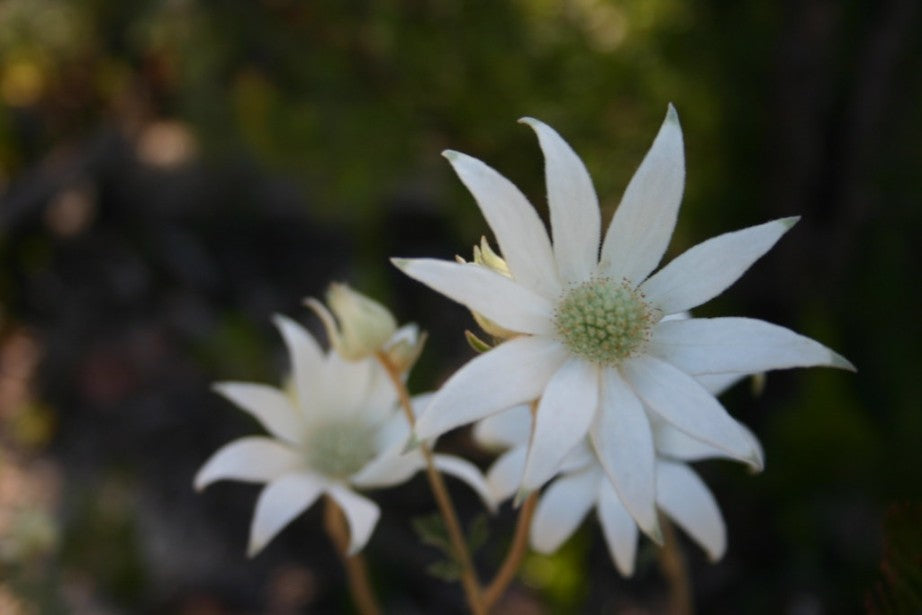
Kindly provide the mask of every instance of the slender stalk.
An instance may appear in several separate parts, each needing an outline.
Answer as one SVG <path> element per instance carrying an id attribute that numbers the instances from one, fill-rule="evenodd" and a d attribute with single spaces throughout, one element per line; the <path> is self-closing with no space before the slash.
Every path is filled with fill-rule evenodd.
<path id="1" fill-rule="evenodd" d="M 435 499 L 446 526 L 456 559 L 462 568 L 461 581 L 471 612 L 475 615 L 487 615 L 482 602 L 482 590 L 452 500 L 441 475 L 435 467 L 431 450 L 425 443 L 420 443 L 419 447 L 426 464 L 426 474 Z M 398 395 L 399 401 L 411 428 L 416 424 L 409 393 L 403 382 L 400 371 L 393 364 L 387 356 L 378 352 L 377 357 L 387 373 Z"/>
<path id="2" fill-rule="evenodd" d="M 483 604 L 486 611 L 490 610 L 503 594 L 514 578 L 519 568 L 527 550 L 527 544 L 528 532 L 537 502 L 537 493 L 532 493 L 525 501 L 520 509 L 515 531 L 511 545 L 504 561 L 491 582 L 484 591 L 483 598 Z"/>
<path id="3" fill-rule="evenodd" d="M 661 570 L 668 583 L 670 592 L 669 600 L 670 606 L 669 612 L 673 615 L 693 615 L 694 611 L 691 585 L 686 564 L 680 548 L 674 528 L 667 518 L 661 515 L 660 524 L 665 542 L 659 552 L 659 562 Z"/>
<path id="4" fill-rule="evenodd" d="M 333 542 L 346 570 L 350 592 L 358 610 L 363 615 L 380 615 L 381 611 L 371 586 L 363 556 L 359 554 L 349 556 L 349 533 L 343 513 L 333 499 L 326 496 L 324 512 L 324 527 Z"/>

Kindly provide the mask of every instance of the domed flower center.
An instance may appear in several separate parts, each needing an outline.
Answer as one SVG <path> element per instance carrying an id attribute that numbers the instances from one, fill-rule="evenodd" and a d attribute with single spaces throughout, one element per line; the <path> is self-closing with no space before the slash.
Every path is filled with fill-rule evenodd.
<path id="1" fill-rule="evenodd" d="M 655 321 L 654 311 L 643 299 L 642 295 L 631 288 L 627 281 L 618 283 L 608 278 L 597 278 L 588 281 L 566 292 L 556 309 L 554 322 L 560 338 L 572 353 L 591 362 L 604 365 L 616 365 L 644 347 L 649 339 L 649 332 Z"/>
<path id="2" fill-rule="evenodd" d="M 320 473 L 333 478 L 348 478 L 366 465 L 375 456 L 374 431 L 366 425 L 353 421 L 329 422 L 314 426 L 308 433 L 304 443 L 306 460 L 310 467 Z"/>

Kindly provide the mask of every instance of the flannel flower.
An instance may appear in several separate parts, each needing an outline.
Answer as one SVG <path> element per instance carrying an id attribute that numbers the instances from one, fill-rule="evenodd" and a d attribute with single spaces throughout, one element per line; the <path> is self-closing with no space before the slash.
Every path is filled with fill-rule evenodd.
<path id="1" fill-rule="evenodd" d="M 712 238 L 686 251 L 656 272 L 674 228 L 684 187 L 683 139 L 676 111 L 670 106 L 657 137 L 627 187 L 603 240 L 598 200 L 591 180 L 581 160 L 554 130 L 535 119 L 523 119 L 536 133 L 544 155 L 552 241 L 535 209 L 512 183 L 484 163 L 452 150 L 444 154 L 475 199 L 494 234 L 505 267 L 427 259 L 393 259 L 406 274 L 463 305 L 511 335 L 505 341 L 469 362 L 450 378 L 422 412 L 414 434 L 423 440 L 522 403 L 539 400 L 520 488 L 520 495 L 542 487 L 559 469 L 566 456 L 588 436 L 593 450 L 626 509 L 646 533 L 658 537 L 655 447 L 651 419 L 662 421 L 728 456 L 760 469 L 764 463 L 757 442 L 697 380 L 697 375 L 759 372 L 775 369 L 823 365 L 854 369 L 846 359 L 811 339 L 764 321 L 742 318 L 667 319 L 710 300 L 732 284 L 796 222 L 797 218 L 784 218 Z"/>
<path id="2" fill-rule="evenodd" d="M 326 493 L 343 511 L 350 528 L 349 554 L 357 553 L 367 543 L 380 515 L 378 506 L 355 490 L 385 487 L 403 483 L 426 464 L 420 451 L 402 452 L 410 431 L 406 418 L 397 405 L 396 394 L 381 365 L 372 358 L 349 362 L 334 350 L 324 353 L 309 333 L 287 317 L 277 316 L 275 320 L 293 361 L 290 392 L 259 384 L 230 382 L 215 384 L 215 390 L 258 420 L 271 436 L 249 436 L 231 442 L 215 452 L 197 473 L 193 483 L 198 491 L 220 479 L 267 483 L 258 499 L 251 527 L 248 552 L 252 556 L 259 552 L 278 532 Z M 433 455 L 436 468 L 465 481 L 491 505 L 485 481 L 477 468 L 467 461 L 448 455 Z M 397 331 L 391 340 L 403 344 L 416 330 L 409 326 Z"/>
<path id="3" fill-rule="evenodd" d="M 574 532 L 594 507 L 612 560 L 621 574 L 628 577 L 633 574 L 639 533 L 636 524 L 585 440 L 569 453 L 562 464 L 560 474 L 553 479 L 540 497 L 530 529 L 530 544 L 536 551 L 547 554 L 555 552 Z M 706 552 L 711 561 L 720 560 L 726 548 L 726 531 L 723 519 L 713 495 L 687 462 L 726 456 L 722 452 L 691 438 L 667 423 L 653 418 L 652 423 L 656 453 L 655 467 L 657 507 L 690 535 Z M 489 449 L 506 449 L 488 470 L 487 481 L 494 500 L 499 502 L 512 496 L 520 483 L 525 463 L 532 418 L 527 406 L 522 404 L 477 422 L 474 432 L 475 440 Z M 702 378 L 699 382 L 716 395 L 740 377 L 733 375 L 729 377 Z"/>

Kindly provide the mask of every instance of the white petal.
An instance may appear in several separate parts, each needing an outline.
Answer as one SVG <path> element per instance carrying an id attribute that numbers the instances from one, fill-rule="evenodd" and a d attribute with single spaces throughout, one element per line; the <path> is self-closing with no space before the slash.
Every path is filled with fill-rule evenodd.
<path id="1" fill-rule="evenodd" d="M 380 509 L 374 502 L 338 484 L 329 486 L 328 493 L 336 502 L 344 513 L 350 528 L 350 544 L 347 555 L 353 555 L 360 551 L 366 544 L 380 516 Z"/>
<path id="2" fill-rule="evenodd" d="M 388 419 L 382 423 L 375 433 L 375 443 L 376 451 L 380 454 L 394 453 L 397 454 L 404 449 L 410 436 L 410 428 L 406 416 L 402 410 L 394 409 L 394 411 Z"/>
<path id="3" fill-rule="evenodd" d="M 201 490 L 213 482 L 228 479 L 249 482 L 268 482 L 285 473 L 290 472 L 303 465 L 303 459 L 298 453 L 274 439 L 263 437 L 247 437 L 230 442 L 219 449 L 209 458 L 195 476 L 194 485 L 196 490 Z"/>
<path id="4" fill-rule="evenodd" d="M 278 438 L 293 443 L 297 444 L 302 435 L 303 429 L 303 423 L 299 414 L 292 404 L 290 398 L 278 389 L 265 385 L 249 383 L 231 382 L 224 382 L 213 385 L 214 390 L 228 399 L 258 420 L 266 430 Z"/>
<path id="5" fill-rule="evenodd" d="M 535 130 L 545 158 L 545 170 L 554 250 L 561 281 L 580 283 L 589 278 L 597 267 L 601 224 L 598 200 L 589 174 L 580 158 L 555 130 L 533 118 L 522 118 L 522 122 L 527 124 Z"/>
<path id="6" fill-rule="evenodd" d="M 685 461 L 694 461 L 711 458 L 728 458 L 725 452 L 698 440 L 679 430 L 670 424 L 660 420 L 654 427 L 654 439 L 656 451 L 660 455 L 674 459 Z M 755 435 L 741 423 L 740 428 L 745 431 L 757 453 L 758 460 L 764 459 L 764 454 L 761 445 Z"/>
<path id="7" fill-rule="evenodd" d="M 481 211 L 494 233 L 502 255 L 516 281 L 549 297 L 555 297 L 561 290 L 551 244 L 543 223 L 533 207 L 515 185 L 500 174 L 479 160 L 458 152 L 446 151 L 443 155 L 449 160 L 461 180 L 473 195 Z"/>
<path id="8" fill-rule="evenodd" d="M 712 561 L 718 561 L 723 555 L 726 548 L 726 529 L 720 510 L 712 494 L 697 474 L 684 464 L 665 461 L 659 461 L 657 467 L 657 492 L 658 502 L 664 512 L 689 534 L 705 550 Z"/>
<path id="9" fill-rule="evenodd" d="M 799 218 L 792 217 L 773 221 L 715 237 L 691 248 L 673 260 L 641 285 L 640 289 L 650 302 L 667 314 L 689 309 L 702 304 L 721 293 L 738 279 L 756 260 L 766 253 Z"/>
<path id="10" fill-rule="evenodd" d="M 299 404 L 303 406 L 309 400 L 317 401 L 317 397 L 322 394 L 325 388 L 322 378 L 324 359 L 323 353 L 312 335 L 300 325 L 289 318 L 276 314 L 273 319 L 284 340 L 291 359 L 292 380 Z"/>
<path id="11" fill-rule="evenodd" d="M 501 502 L 515 494 L 521 484 L 524 471 L 527 452 L 527 447 L 523 445 L 512 449 L 499 457 L 489 469 L 486 478 L 494 502 Z"/>
<path id="12" fill-rule="evenodd" d="M 677 114 L 670 104 L 666 117 L 648 153 L 630 181 L 609 227 L 603 243 L 599 270 L 601 274 L 617 279 L 623 278 L 635 284 L 644 280 L 660 261 L 667 247 L 674 228 L 684 188 L 685 170 L 682 133 Z"/>
<path id="13" fill-rule="evenodd" d="M 530 543 L 537 552 L 548 554 L 554 552 L 572 535 L 595 502 L 600 478 L 597 472 L 590 470 L 557 478 L 541 497 L 536 508 L 530 529 Z"/>
<path id="14" fill-rule="evenodd" d="M 509 407 L 536 399 L 544 390 L 550 378 L 564 361 L 567 353 L 560 343 L 548 338 L 536 337 L 520 337 L 508 341 L 473 359 L 454 374 L 436 394 L 417 422 L 414 433 L 421 439 L 437 436 L 453 428 L 472 422 Z"/>
<path id="15" fill-rule="evenodd" d="M 695 374 L 694 377 L 708 392 L 715 396 L 719 396 L 747 376 L 745 374 L 733 373 L 723 374 Z"/>
<path id="16" fill-rule="evenodd" d="M 483 419 L 476 424 L 474 430 L 474 437 L 479 444 L 491 448 L 508 448 L 522 444 L 527 444 L 531 431 L 531 425 L 532 417 L 529 405 L 523 404 L 508 409 Z"/>
<path id="17" fill-rule="evenodd" d="M 650 356 L 640 356 L 626 362 L 622 368 L 622 373 L 646 406 L 660 417 L 693 437 L 724 451 L 732 458 L 746 462 L 758 469 L 763 465 L 748 433 L 736 420 L 731 417 L 716 399 L 688 375 L 669 364 Z"/>
<path id="18" fill-rule="evenodd" d="M 463 481 L 476 492 L 491 511 L 495 511 L 498 502 L 494 499 L 481 471 L 473 464 L 468 461 L 455 456 L 442 454 L 434 454 L 433 459 L 435 467 L 441 472 L 455 477 Z"/>
<path id="19" fill-rule="evenodd" d="M 599 367 L 577 358 L 571 358 L 565 362 L 550 380 L 539 403 L 522 486 L 524 490 L 529 491 L 539 488 L 559 470 L 563 460 L 586 436 L 597 412 L 599 401 Z"/>
<path id="20" fill-rule="evenodd" d="M 306 412 L 314 418 L 334 417 L 341 419 L 347 416 L 353 417 L 368 425 L 376 425 L 386 420 L 393 412 L 397 400 L 396 393 L 384 369 L 376 359 L 370 358 L 355 361 L 347 360 L 335 352 L 330 352 L 327 357 L 324 375 L 324 383 L 329 399 L 324 405 L 309 405 Z"/>
<path id="21" fill-rule="evenodd" d="M 433 259 L 392 259 L 393 263 L 409 276 L 489 319 L 504 328 L 523 333 L 551 335 L 554 331 L 553 318 L 553 307 L 548 299 L 525 286 L 490 269 L 473 263 L 456 263 Z"/>
<path id="22" fill-rule="evenodd" d="M 590 438 L 601 464 L 616 490 L 622 502 L 644 531 L 658 538 L 660 534 L 655 503 L 654 446 L 650 423 L 640 401 L 623 380 L 615 369 L 602 369 L 602 397 L 595 423 L 590 433 Z"/>
<path id="23" fill-rule="evenodd" d="M 621 574 L 626 577 L 631 577 L 634 571 L 636 553 L 639 534 L 636 524 L 620 500 L 608 481 L 602 481 L 599 491 L 599 497 L 597 505 L 597 513 L 610 554 L 616 566 Z"/>
<path id="24" fill-rule="evenodd" d="M 399 450 L 395 450 L 375 458 L 350 478 L 350 483 L 362 489 L 371 488 L 383 488 L 403 483 L 426 465 L 420 450 L 415 450 L 401 455 Z M 401 449 L 404 444 L 400 444 Z"/>
<path id="25" fill-rule="evenodd" d="M 326 483 L 315 475 L 304 472 L 293 474 L 286 474 L 268 484 L 260 493 L 251 526 L 248 554 L 251 557 L 262 550 L 264 546 L 290 522 L 313 504 L 324 488 Z"/>
<path id="26" fill-rule="evenodd" d="M 759 320 L 739 317 L 722 317 L 661 322 L 653 330 L 648 351 L 692 375 L 733 372 L 747 374 L 771 370 L 798 367 L 827 366 L 854 369 L 848 361 L 822 344 L 783 327 Z"/>
<path id="27" fill-rule="evenodd" d="M 561 463 L 559 471 L 562 473 L 571 473 L 577 470 L 585 468 L 586 466 L 598 464 L 597 459 L 587 439 L 582 441 L 568 453 Z"/>

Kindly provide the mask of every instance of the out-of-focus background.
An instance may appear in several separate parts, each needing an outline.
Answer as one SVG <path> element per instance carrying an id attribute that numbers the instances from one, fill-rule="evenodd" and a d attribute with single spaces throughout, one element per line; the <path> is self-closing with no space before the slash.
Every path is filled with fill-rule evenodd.
<path id="1" fill-rule="evenodd" d="M 730 537 L 727 557 L 713 566 L 693 543 L 683 541 L 700 613 L 792 613 L 918 612 L 922 599 L 922 403 L 919 252 L 922 203 L 922 10 L 917 0 L 842 1 L 527 0 L 249 1 L 2 0 L 0 12 L 0 613 L 323 613 L 349 610 L 341 569 L 312 509 L 251 561 L 243 553 L 257 486 L 223 482 L 196 496 L 190 485 L 195 470 L 221 443 L 259 430 L 257 424 L 208 390 L 214 380 L 279 381 L 288 363 L 269 316 L 281 311 L 320 331 L 300 302 L 335 280 L 345 280 L 431 331 L 431 341 L 411 382 L 416 391 L 434 387 L 472 354 L 461 333 L 473 323 L 465 310 L 398 275 L 387 257 L 467 255 L 488 227 L 439 152 L 448 146 L 488 161 L 544 208 L 542 159 L 533 134 L 514 120 L 530 114 L 555 126 L 586 160 L 608 219 L 672 101 L 682 117 L 688 163 L 686 197 L 669 255 L 716 234 L 783 216 L 802 215 L 804 219 L 731 290 L 697 313 L 750 315 L 789 326 L 837 349 L 859 366 L 858 374 L 816 369 L 769 374 L 762 394 L 743 384 L 724 396 L 727 407 L 761 437 L 767 453 L 767 471 L 755 478 L 735 463 L 713 462 L 698 465 L 726 515 Z M 664 587 L 651 545 L 643 543 L 635 579 L 618 578 L 593 517 L 555 557 L 529 556 L 502 610 L 509 613 L 655 613 L 664 607 Z M 385 511 L 365 554 L 388 613 L 461 612 L 461 591 L 425 573 L 439 553 L 419 544 L 407 520 L 434 510 L 425 482 L 373 493 Z M 515 518 L 507 506 L 489 523 L 490 539 L 476 556 L 482 572 L 495 570 Z M 491 459 L 461 431 L 442 444 L 486 467 Z M 473 523 L 480 507 L 469 491 L 453 484 L 464 522 Z"/>

